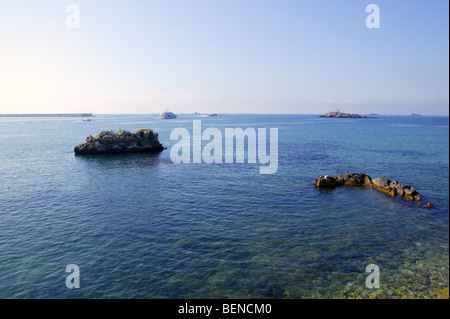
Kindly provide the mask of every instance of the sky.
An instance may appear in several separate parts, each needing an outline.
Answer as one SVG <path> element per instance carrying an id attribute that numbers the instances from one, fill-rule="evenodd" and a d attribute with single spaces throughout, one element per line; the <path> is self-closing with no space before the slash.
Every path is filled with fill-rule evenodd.
<path id="1" fill-rule="evenodd" d="M 449 2 L 445 0 L 230 0 L 70 0 L 0 0 L 0 113 L 68 113 L 79 112 L 108 113 L 160 113 L 167 109 L 176 113 L 263 113 L 318 114 L 336 110 L 353 113 L 449 115 Z M 379 6 L 380 28 L 367 28 L 366 19 L 371 13 L 365 12 L 369 3 Z M 68 5 L 75 5 L 79 10 L 78 20 L 74 19 L 74 11 L 65 12 Z"/>

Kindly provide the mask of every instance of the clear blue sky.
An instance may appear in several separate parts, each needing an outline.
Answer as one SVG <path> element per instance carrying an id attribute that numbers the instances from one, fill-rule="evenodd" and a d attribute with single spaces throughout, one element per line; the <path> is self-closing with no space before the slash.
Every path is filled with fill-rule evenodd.
<path id="1" fill-rule="evenodd" d="M 0 113 L 80 112 L 109 113 L 159 113 L 167 108 L 174 112 L 261 113 L 322 113 L 339 108 L 343 111 L 360 113 L 448 115 L 449 95 L 449 6 L 448 0 L 367 0 L 304 0 L 135 0 L 121 1 L 1 0 L 0 5 Z M 373 3 L 380 7 L 380 29 L 366 29 L 366 6 Z M 80 29 L 66 28 L 67 4 L 77 4 L 80 10 Z"/>

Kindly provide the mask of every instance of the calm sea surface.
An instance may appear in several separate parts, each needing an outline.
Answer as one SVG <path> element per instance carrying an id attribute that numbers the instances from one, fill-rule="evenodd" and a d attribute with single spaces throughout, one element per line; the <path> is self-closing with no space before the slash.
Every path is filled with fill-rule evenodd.
<path id="1" fill-rule="evenodd" d="M 89 123 L 77 118 L 0 118 L 0 298 L 278 298 L 431 297 L 448 296 L 449 256 L 449 118 L 394 116 L 371 119 L 326 119 L 313 115 L 220 115 L 216 117 L 181 115 L 176 120 L 158 120 L 156 115 L 98 115 Z M 201 119 L 203 128 L 216 127 L 224 133 L 226 127 L 279 128 L 279 169 L 274 175 L 259 175 L 260 164 L 175 164 L 170 162 L 170 132 L 177 127 L 186 127 L 191 133 L 193 119 Z M 168 149 L 159 154 L 75 156 L 72 149 L 88 135 L 100 131 L 120 128 L 133 131 L 139 128 L 151 128 L 158 132 L 160 140 Z M 318 190 L 313 183 L 316 176 L 341 174 L 347 172 L 363 172 L 375 178 L 385 176 L 415 187 L 435 208 L 425 209 L 400 198 L 393 199 L 371 188 L 343 187 L 332 190 Z M 365 287 L 366 267 L 371 263 L 380 267 L 380 290 L 371 290 Z M 80 267 L 81 289 L 68 289 L 65 284 L 67 264 L 76 264 Z"/>

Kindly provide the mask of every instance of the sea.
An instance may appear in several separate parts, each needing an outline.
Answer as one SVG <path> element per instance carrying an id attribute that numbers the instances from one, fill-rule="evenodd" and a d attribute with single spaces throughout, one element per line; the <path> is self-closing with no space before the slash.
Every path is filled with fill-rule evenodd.
<path id="1" fill-rule="evenodd" d="M 381 116 L 365 119 L 339 119 L 321 118 L 317 115 L 223 114 L 213 117 L 196 114 L 179 114 L 177 119 L 158 119 L 158 114 L 116 115 L 97 114 L 89 122 L 77 117 L 0 117 L 0 298 L 141 298 L 145 299 L 248 298 L 298 299 L 325 298 L 448 298 L 449 284 L 449 117 L 415 116 Z M 192 133 L 194 120 L 201 120 L 202 128 L 216 128 L 224 133 L 226 128 L 278 128 L 278 170 L 273 174 L 260 174 L 261 163 L 173 163 L 170 149 L 179 141 L 169 139 L 175 128 L 184 128 Z M 74 155 L 74 147 L 101 130 L 133 130 L 152 128 L 167 149 L 157 154 L 147 153 L 80 156 Z M 343 186 L 332 190 L 315 188 L 314 180 L 320 175 L 336 175 L 363 172 L 374 178 L 384 176 L 415 188 L 434 208 L 419 207 L 415 201 L 391 197 L 372 188 Z M 379 288 L 368 285 L 373 266 L 378 270 Z M 76 265 L 79 272 L 75 279 L 70 265 Z M 67 284 L 79 282 L 78 288 Z"/>

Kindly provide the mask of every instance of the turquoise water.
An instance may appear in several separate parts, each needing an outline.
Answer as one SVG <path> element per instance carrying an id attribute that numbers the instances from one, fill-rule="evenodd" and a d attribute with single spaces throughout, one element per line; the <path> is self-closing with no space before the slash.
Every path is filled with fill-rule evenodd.
<path id="1" fill-rule="evenodd" d="M 449 235 L 449 117 L 417 117 L 395 116 L 372 119 L 326 119 L 313 115 L 220 115 L 216 117 L 197 117 L 182 114 L 175 120 L 158 120 L 156 115 L 98 115 L 89 123 L 76 118 L 0 118 L 0 298 L 272 298 L 435 297 L 448 295 Z M 193 119 L 201 119 L 203 127 L 217 127 L 223 132 L 226 127 L 276 127 L 279 131 L 279 168 L 275 175 L 259 175 L 259 164 L 175 164 L 170 162 L 170 133 L 174 127 L 184 127 L 192 131 Z M 160 140 L 168 149 L 159 154 L 112 155 L 83 157 L 75 156 L 72 149 L 88 135 L 99 131 L 120 128 L 133 131 L 139 128 L 151 128 L 158 132 Z M 385 176 L 414 187 L 436 208 L 428 210 L 400 198 L 393 199 L 371 188 L 343 187 L 332 190 L 317 190 L 313 183 L 316 176 L 341 174 L 346 172 L 363 172 L 373 177 Z M 76 264 L 80 267 L 81 289 L 68 289 L 65 285 L 67 264 Z M 365 288 L 366 266 L 373 263 L 380 267 L 380 290 Z"/>

